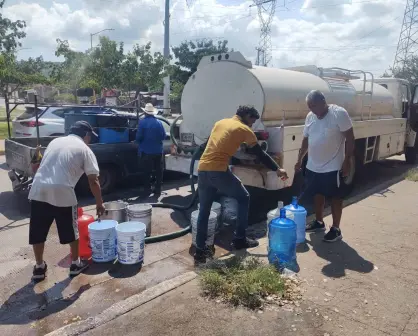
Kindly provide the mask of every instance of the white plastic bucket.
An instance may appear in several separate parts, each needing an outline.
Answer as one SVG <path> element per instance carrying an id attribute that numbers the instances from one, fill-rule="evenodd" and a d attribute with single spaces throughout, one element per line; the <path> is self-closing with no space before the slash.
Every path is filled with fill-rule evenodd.
<path id="1" fill-rule="evenodd" d="M 214 202 L 212 204 L 211 211 L 215 212 L 217 216 L 217 225 L 215 229 L 215 231 L 216 233 L 220 231 L 221 226 L 222 222 L 222 207 L 220 203 Z M 200 203 L 198 203 L 198 210 L 200 210 Z"/>
<path id="2" fill-rule="evenodd" d="M 149 204 L 135 204 L 131 205 L 127 205 L 127 213 L 128 221 L 139 222 L 144 223 L 146 227 L 146 235 L 147 237 L 151 235 L 152 210 L 152 206 Z"/>
<path id="3" fill-rule="evenodd" d="M 211 211 L 210 214 L 208 222 L 208 230 L 206 244 L 207 246 L 211 246 L 214 245 L 214 240 L 216 231 L 217 221 L 217 214 L 213 211 Z M 191 215 L 192 233 L 192 243 L 195 247 L 196 245 L 197 221 L 199 213 L 199 210 L 194 210 Z"/>
<path id="4" fill-rule="evenodd" d="M 116 259 L 116 231 L 115 229 L 118 223 L 114 220 L 102 220 L 100 221 L 96 221 L 88 225 L 89 236 L 90 240 L 90 244 L 92 251 L 92 260 L 95 262 L 108 262 Z"/>
<path id="5" fill-rule="evenodd" d="M 131 221 L 129 222 L 120 223 L 116 228 L 117 240 L 117 247 L 118 261 L 123 264 L 133 264 L 142 263 L 144 259 L 144 252 L 145 238 L 146 226 L 144 223 Z"/>

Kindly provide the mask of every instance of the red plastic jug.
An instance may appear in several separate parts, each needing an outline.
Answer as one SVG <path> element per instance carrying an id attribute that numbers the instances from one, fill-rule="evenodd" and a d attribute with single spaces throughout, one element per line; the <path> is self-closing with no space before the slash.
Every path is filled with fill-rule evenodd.
<path id="1" fill-rule="evenodd" d="M 94 217 L 90 215 L 86 214 L 83 213 L 83 209 L 82 208 L 78 208 L 78 217 L 77 222 L 78 220 L 79 238 L 79 257 L 82 259 L 87 259 L 91 258 L 92 254 L 91 248 L 90 248 L 89 244 L 89 240 L 88 225 L 93 222 L 95 221 Z"/>

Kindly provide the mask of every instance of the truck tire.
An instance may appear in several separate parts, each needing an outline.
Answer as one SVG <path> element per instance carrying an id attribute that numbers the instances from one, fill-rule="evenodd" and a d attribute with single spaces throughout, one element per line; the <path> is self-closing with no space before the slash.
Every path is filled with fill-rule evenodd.
<path id="1" fill-rule="evenodd" d="M 102 194 L 107 194 L 111 192 L 114 188 L 116 184 L 117 178 L 118 176 L 116 168 L 110 165 L 106 165 L 104 166 L 100 166 L 100 175 L 99 180 L 101 188 Z M 84 174 L 80 179 L 75 188 L 76 193 L 82 196 L 86 196 L 91 195 L 90 189 L 87 176 Z"/>
<path id="2" fill-rule="evenodd" d="M 107 165 L 100 167 L 100 171 L 99 180 L 101 188 L 103 194 L 107 194 L 111 192 L 114 188 L 116 184 L 117 178 L 117 172 L 116 168 L 110 165 Z"/>

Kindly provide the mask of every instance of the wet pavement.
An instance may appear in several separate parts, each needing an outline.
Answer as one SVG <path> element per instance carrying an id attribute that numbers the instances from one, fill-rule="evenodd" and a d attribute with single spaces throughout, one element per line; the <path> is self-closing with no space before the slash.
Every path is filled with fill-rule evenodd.
<path id="1" fill-rule="evenodd" d="M 142 267 L 121 265 L 117 263 L 93 264 L 87 272 L 73 279 L 68 278 L 68 270 L 70 262 L 68 246 L 59 245 L 56 227 L 52 227 L 46 244 L 45 259 L 48 264 L 48 278 L 41 283 L 33 284 L 30 281 L 34 260 L 31 247 L 27 245 L 28 237 L 28 227 L 29 205 L 25 197 L 12 192 L 3 158 L 0 157 L 0 242 L 0 278 L 2 285 L 0 289 L 0 335 L 43 335 L 66 324 L 95 315 L 117 302 L 165 280 L 183 273 L 194 267 L 190 255 L 191 234 L 169 241 L 147 245 L 145 249 L 145 259 Z M 410 168 L 398 160 L 388 160 L 383 163 L 370 166 L 359 179 L 358 193 L 384 180 L 398 176 Z M 188 225 L 190 212 L 183 213 L 169 209 L 154 208 L 152 218 L 152 235 L 174 232 Z M 160 201 L 177 204 L 187 204 L 191 197 L 190 188 L 184 178 L 168 181 Z M 294 191 L 272 193 L 270 197 L 260 198 L 252 206 L 251 212 L 264 212 L 264 208 L 273 209 L 278 199 L 289 200 Z M 231 230 L 228 226 L 217 239 L 217 255 L 228 253 Z M 127 199 L 131 202 L 140 202 L 135 197 L 137 189 L 124 189 L 114 194 L 107 196 L 105 200 Z M 251 234 L 260 237 L 265 236 L 265 224 L 250 227 Z M 94 210 L 91 200 L 85 199 L 81 201 L 86 212 L 93 214 Z M 146 201 L 153 202 L 158 201 L 152 199 Z"/>

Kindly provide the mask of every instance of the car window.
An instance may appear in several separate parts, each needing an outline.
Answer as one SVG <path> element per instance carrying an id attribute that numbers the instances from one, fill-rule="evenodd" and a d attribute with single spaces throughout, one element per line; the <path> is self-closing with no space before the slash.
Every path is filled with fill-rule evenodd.
<path id="1" fill-rule="evenodd" d="M 58 109 L 56 110 L 51 112 L 51 114 L 56 116 L 60 118 L 64 118 L 64 113 L 67 112 L 66 110 L 62 109 Z"/>
<path id="2" fill-rule="evenodd" d="M 18 116 L 17 116 L 16 120 L 22 120 L 29 119 L 35 117 L 35 108 L 33 107 L 26 107 L 25 111 L 23 113 Z M 38 108 L 38 117 L 43 113 L 44 109 Z"/>

